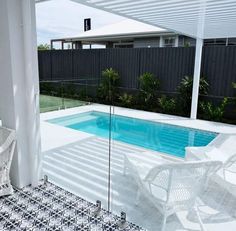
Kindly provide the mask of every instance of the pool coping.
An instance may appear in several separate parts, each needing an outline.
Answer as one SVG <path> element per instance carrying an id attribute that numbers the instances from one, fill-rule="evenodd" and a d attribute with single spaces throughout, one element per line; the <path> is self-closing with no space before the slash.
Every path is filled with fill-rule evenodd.
<path id="1" fill-rule="evenodd" d="M 236 125 L 227 124 L 223 123 L 209 121 L 196 119 L 190 119 L 190 118 L 171 115 L 145 111 L 133 109 L 118 107 L 114 106 L 114 111 L 112 107 L 112 113 L 122 116 L 139 119 L 146 120 L 153 122 L 162 123 L 184 127 L 189 128 L 206 131 L 220 134 L 224 133 L 225 134 L 236 134 Z M 109 106 L 100 104 L 92 104 L 88 105 L 57 111 L 41 113 L 41 121 L 47 122 L 45 120 L 53 119 L 66 116 L 73 115 L 85 112 L 94 111 L 109 113 Z"/>

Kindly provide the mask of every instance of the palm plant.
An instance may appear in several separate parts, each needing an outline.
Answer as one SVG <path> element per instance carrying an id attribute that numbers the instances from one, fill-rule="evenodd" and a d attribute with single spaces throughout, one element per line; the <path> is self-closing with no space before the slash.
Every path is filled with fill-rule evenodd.
<path id="1" fill-rule="evenodd" d="M 133 100 L 133 96 L 131 94 L 123 93 L 120 97 L 119 95 L 119 99 L 121 103 L 121 105 L 126 107 L 131 105 L 131 104 Z"/>
<path id="2" fill-rule="evenodd" d="M 111 103 L 114 101 L 118 94 L 118 89 L 119 77 L 120 79 L 118 72 L 111 68 L 108 68 L 102 72 L 102 80 L 100 85 L 98 89 L 98 97 L 106 101 L 107 102 Z"/>
<path id="3" fill-rule="evenodd" d="M 160 83 L 158 79 L 151 73 L 145 72 L 147 73 L 145 73 L 139 77 L 139 96 L 141 103 L 144 103 L 145 105 L 149 105 L 153 103 L 153 101 L 156 97 L 157 93 L 158 88 L 159 90 Z"/>
<path id="4" fill-rule="evenodd" d="M 177 88 L 179 93 L 178 101 L 179 105 L 180 109 L 181 108 L 183 113 L 188 115 L 190 111 L 191 106 L 192 94 L 193 82 L 193 78 L 188 76 L 185 76 L 181 81 L 179 87 Z M 199 89 L 199 94 L 202 95 L 208 95 L 209 85 L 206 79 L 202 77 L 200 78 Z"/>

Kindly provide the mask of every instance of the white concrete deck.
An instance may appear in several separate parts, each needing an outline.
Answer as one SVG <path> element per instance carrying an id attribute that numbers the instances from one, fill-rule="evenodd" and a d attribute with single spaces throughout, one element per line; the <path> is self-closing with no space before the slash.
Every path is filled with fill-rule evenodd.
<path id="1" fill-rule="evenodd" d="M 106 208 L 107 202 L 108 152 L 108 140 L 89 134 L 49 123 L 44 120 L 80 113 L 93 110 L 105 112 L 109 112 L 109 106 L 93 104 L 76 108 L 52 112 L 41 114 L 41 123 L 42 145 L 43 154 L 42 159 L 42 174 L 47 174 L 51 181 L 80 196 L 93 202 L 98 199 L 102 201 L 103 207 Z M 130 153 L 137 152 L 146 157 L 145 161 L 154 161 L 152 154 L 157 155 L 162 154 L 153 151 L 116 141 L 112 141 L 112 211 L 119 214 L 123 209 L 127 214 L 128 220 L 142 226 L 150 231 L 155 231 L 159 229 L 162 219 L 162 217 L 158 210 L 144 198 L 138 206 L 135 206 L 135 199 L 137 186 L 129 176 L 123 176 L 123 156 Z M 236 230 L 236 219 L 231 216 L 236 214 L 236 209 L 232 206 L 236 201 L 233 197 L 212 182 L 202 197 L 200 203 L 202 204 L 203 211 L 202 216 L 207 230 L 225 230 L 230 231 Z M 115 107 L 114 112 L 116 114 L 154 121 L 194 128 L 220 133 L 236 133 L 236 126 L 199 120 L 193 120 L 186 118 Z M 185 213 L 181 213 L 176 216 L 170 217 L 167 222 L 167 230 L 199 230 L 200 228 L 194 215 Z M 165 158 L 169 158 L 166 154 Z"/>

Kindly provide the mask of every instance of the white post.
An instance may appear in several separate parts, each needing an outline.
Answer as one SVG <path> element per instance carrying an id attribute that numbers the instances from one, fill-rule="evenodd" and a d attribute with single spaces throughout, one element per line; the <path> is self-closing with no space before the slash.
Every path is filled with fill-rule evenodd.
<path id="1" fill-rule="evenodd" d="M 195 60 L 194 70 L 193 83 L 192 97 L 191 112 L 191 119 L 196 119 L 197 117 L 198 102 L 199 90 L 200 77 L 201 65 L 202 53 L 203 39 L 197 38 L 196 43 Z"/>
<path id="2" fill-rule="evenodd" d="M 38 179 L 38 169 L 39 165 L 38 160 L 41 150 L 39 124 L 39 86 L 38 71 L 37 50 L 36 35 L 35 0 L 0 0 L 0 71 L 0 114 L 3 126 L 5 126 L 16 130 L 17 142 L 17 147 L 14 156 L 11 169 L 11 180 L 14 185 L 21 188 L 29 184 L 37 185 Z"/>
<path id="3" fill-rule="evenodd" d="M 175 40 L 175 47 L 179 47 L 179 35 L 176 35 Z"/>
<path id="4" fill-rule="evenodd" d="M 163 36 L 160 36 L 159 45 L 159 47 L 163 47 Z"/>

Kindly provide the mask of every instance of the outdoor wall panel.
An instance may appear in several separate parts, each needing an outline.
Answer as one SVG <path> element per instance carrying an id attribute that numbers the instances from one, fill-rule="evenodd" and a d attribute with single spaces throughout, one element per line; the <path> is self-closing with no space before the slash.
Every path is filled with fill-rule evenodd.
<path id="1" fill-rule="evenodd" d="M 139 49 L 121 48 L 123 49 L 114 49 L 100 50 L 100 61 L 101 68 L 99 69 L 103 70 L 107 68 L 112 68 L 119 72 L 120 78 L 120 86 L 126 88 L 136 88 L 137 86 L 137 78 L 139 75 Z"/>
<path id="2" fill-rule="evenodd" d="M 142 73 L 146 72 L 150 72 L 154 74 L 160 80 L 161 84 L 161 90 L 169 92 L 175 92 L 183 76 L 188 75 L 193 76 L 194 56 L 194 48 L 154 48 L 152 49 L 142 49 L 140 56 L 141 61 L 140 62 L 140 72 Z"/>
<path id="3" fill-rule="evenodd" d="M 50 80 L 52 79 L 51 70 L 51 52 L 47 51 L 39 51 L 38 54 L 39 70 L 39 74 L 40 80 Z"/>
<path id="4" fill-rule="evenodd" d="M 96 79 L 100 78 L 101 73 L 100 64 L 100 50 L 84 50 L 80 49 L 82 50 L 73 50 L 73 79 Z"/>
<path id="5" fill-rule="evenodd" d="M 72 77 L 72 50 L 52 50 L 51 53 L 51 57 L 52 79 L 54 80 L 58 80 L 71 79 Z"/>
<path id="6" fill-rule="evenodd" d="M 216 96 L 234 96 L 235 91 L 232 87 L 232 82 L 236 82 L 236 47 L 227 47 L 219 46 L 217 47 L 204 47 L 203 53 L 202 68 L 201 72 L 203 76 L 205 76 L 210 84 L 209 94 Z"/>
<path id="7" fill-rule="evenodd" d="M 152 72 L 161 82 L 161 90 L 170 93 L 176 92 L 182 78 L 186 75 L 193 76 L 194 67 L 195 47 L 179 47 L 177 48 L 138 48 L 132 49 L 128 48 L 120 49 L 65 50 L 39 51 L 39 70 L 40 80 L 56 80 L 60 79 L 64 80 L 79 79 L 99 79 L 103 70 L 111 67 L 119 72 L 120 78 L 120 86 L 128 90 L 132 90 L 138 88 L 138 77 L 145 72 Z M 206 77 L 210 85 L 210 90 L 209 94 L 216 97 L 231 96 L 235 96 L 235 91 L 232 87 L 232 82 L 236 82 L 236 47 L 232 46 L 228 47 L 224 46 L 212 47 L 203 47 L 203 57 L 202 62 L 201 75 Z"/>

